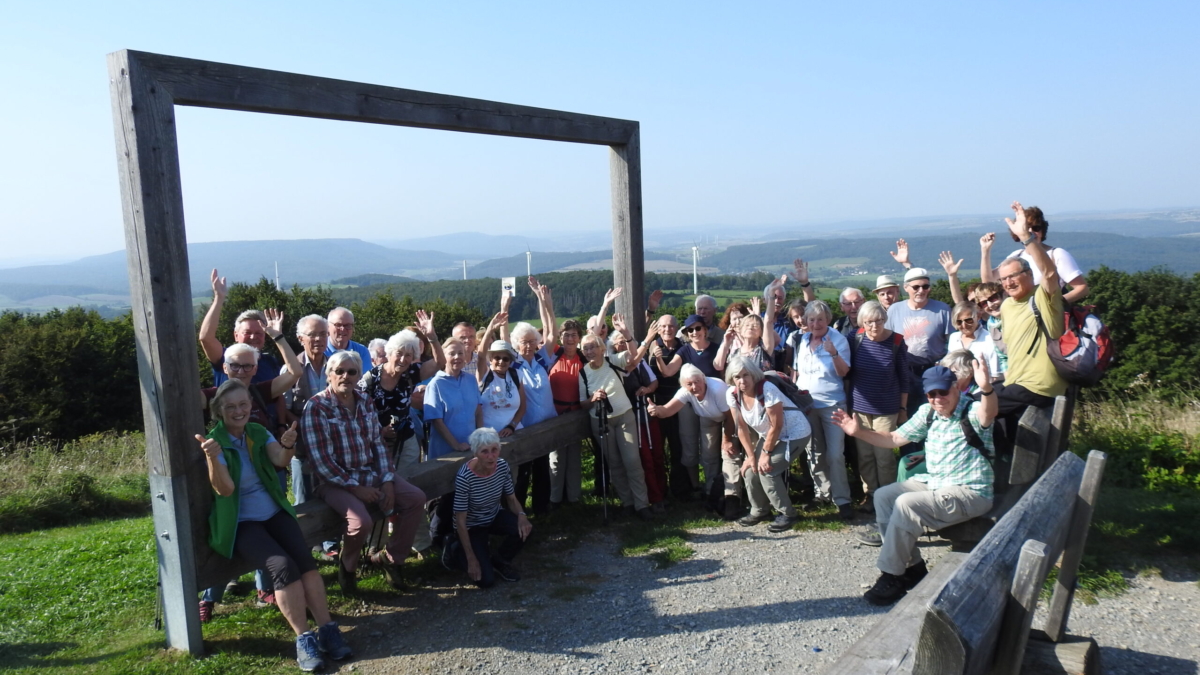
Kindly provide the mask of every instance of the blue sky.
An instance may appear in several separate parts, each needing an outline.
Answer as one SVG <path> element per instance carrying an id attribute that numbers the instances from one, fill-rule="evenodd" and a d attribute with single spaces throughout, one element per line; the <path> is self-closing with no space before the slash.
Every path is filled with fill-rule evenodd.
<path id="1" fill-rule="evenodd" d="M 1014 197 L 1050 212 L 1200 205 L 1200 40 L 1200 4 L 1162 3 L 506 3 L 114 2 L 23 3 L 10 6 L 0 20 L 3 156 L 0 168 L 0 217 L 6 246 L 0 258 L 72 257 L 121 249 L 123 242 L 105 54 L 126 48 L 637 120 L 642 124 L 645 223 L 649 229 L 723 225 L 732 233 L 759 226 L 937 214 L 1002 212 Z M 600 147 L 182 108 L 178 118 L 189 239 L 196 241 L 343 236 L 391 240 L 469 230 L 513 233 L 609 227 L 608 150 Z"/>

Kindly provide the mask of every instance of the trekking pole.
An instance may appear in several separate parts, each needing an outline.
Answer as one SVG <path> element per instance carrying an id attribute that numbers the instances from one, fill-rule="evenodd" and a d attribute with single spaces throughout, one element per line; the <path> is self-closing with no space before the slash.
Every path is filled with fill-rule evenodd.
<path id="1" fill-rule="evenodd" d="M 607 447 L 608 425 L 608 413 L 611 409 L 611 405 L 606 397 L 597 403 L 598 426 L 600 441 L 598 456 L 601 466 L 602 502 L 604 526 L 608 524 L 607 504 L 608 500 L 607 487 L 607 469 L 605 456 Z"/>

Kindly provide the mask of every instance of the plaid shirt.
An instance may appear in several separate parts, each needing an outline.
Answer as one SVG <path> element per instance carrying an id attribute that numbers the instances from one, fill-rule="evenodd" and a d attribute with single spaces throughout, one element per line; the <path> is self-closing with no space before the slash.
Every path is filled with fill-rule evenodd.
<path id="1" fill-rule="evenodd" d="M 377 414 L 369 397 L 355 389 L 356 408 L 353 413 L 339 405 L 335 394 L 328 388 L 312 396 L 306 405 L 300 423 L 300 431 L 309 452 L 311 463 L 321 481 L 344 487 L 358 486 L 378 487 L 394 478 L 391 462 L 382 436 Z"/>
<path id="2" fill-rule="evenodd" d="M 978 419 L 978 407 L 969 407 L 978 403 L 963 395 L 951 418 L 945 418 L 935 412 L 931 426 L 926 424 L 930 407 L 926 402 L 896 433 L 912 442 L 924 440 L 927 473 L 916 475 L 909 478 L 926 483 L 931 490 L 949 486 L 963 486 L 988 499 L 993 497 L 994 472 L 988 460 L 966 442 L 960 421 L 966 415 L 986 447 L 995 455 L 991 426 L 983 428 Z"/>

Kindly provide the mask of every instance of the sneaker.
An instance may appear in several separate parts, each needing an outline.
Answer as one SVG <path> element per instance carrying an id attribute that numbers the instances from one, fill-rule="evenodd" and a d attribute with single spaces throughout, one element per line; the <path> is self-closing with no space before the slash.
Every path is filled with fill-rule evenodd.
<path id="1" fill-rule="evenodd" d="M 312 630 L 302 634 L 296 638 L 297 663 L 300 669 L 307 672 L 310 672 L 324 668 L 325 663 L 320 654 L 320 650 L 317 639 Z"/>
<path id="2" fill-rule="evenodd" d="M 276 604 L 275 596 L 273 591 L 269 591 L 257 590 L 256 607 L 263 608 Z"/>
<path id="3" fill-rule="evenodd" d="M 856 539 L 862 544 L 874 547 L 880 547 L 882 544 L 882 535 L 877 531 L 874 529 L 858 533 Z"/>
<path id="4" fill-rule="evenodd" d="M 928 574 L 928 568 L 923 560 L 907 568 L 902 578 L 904 585 L 907 590 L 911 590 L 917 586 Z"/>
<path id="5" fill-rule="evenodd" d="M 791 517 L 781 514 L 774 519 L 772 523 L 768 526 L 768 530 L 773 533 L 781 533 L 791 530 L 794 521 Z"/>
<path id="6" fill-rule="evenodd" d="M 742 510 L 741 498 L 737 495 L 725 495 L 725 500 L 723 516 L 725 521 L 732 521 L 736 520 L 741 516 Z"/>
<path id="7" fill-rule="evenodd" d="M 838 512 L 841 519 L 845 521 L 851 521 L 856 518 L 856 514 L 852 505 L 848 503 L 844 504 L 838 505 Z"/>
<path id="8" fill-rule="evenodd" d="M 214 608 L 214 602 L 201 600 L 199 603 L 199 615 L 201 623 L 207 623 L 211 621 Z"/>
<path id="9" fill-rule="evenodd" d="M 337 579 L 343 595 L 354 595 L 357 591 L 357 580 L 356 571 L 345 570 L 343 563 L 339 560 L 337 564 L 338 568 Z"/>
<path id="10" fill-rule="evenodd" d="M 757 516 L 752 513 L 741 518 L 737 521 L 740 525 L 748 527 L 755 526 L 770 519 L 768 515 L 759 515 Z"/>
<path id="11" fill-rule="evenodd" d="M 337 623 L 332 621 L 317 629 L 317 640 L 319 649 L 332 660 L 339 661 L 351 656 L 352 651 L 345 642 Z"/>
<path id="12" fill-rule="evenodd" d="M 877 606 L 884 606 L 893 604 L 905 596 L 907 591 L 903 577 L 883 572 L 875 583 L 873 587 L 864 594 L 864 598 L 870 603 Z"/>
<path id="13" fill-rule="evenodd" d="M 517 569 L 510 563 L 504 561 L 497 558 L 492 560 L 493 569 L 498 577 L 509 582 L 516 582 L 520 580 L 520 575 Z"/>

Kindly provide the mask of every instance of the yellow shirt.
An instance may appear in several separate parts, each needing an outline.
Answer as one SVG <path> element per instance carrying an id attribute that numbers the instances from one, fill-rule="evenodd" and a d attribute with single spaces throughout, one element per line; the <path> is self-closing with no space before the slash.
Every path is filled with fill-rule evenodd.
<path id="1" fill-rule="evenodd" d="M 1001 317 L 1008 360 L 1008 369 L 1005 375 L 1005 385 L 1019 385 L 1034 393 L 1052 398 L 1065 393 L 1068 385 L 1058 374 L 1047 352 L 1047 336 L 1040 329 L 1029 302 L 1035 298 L 1044 323 L 1051 339 L 1056 340 L 1064 333 L 1063 310 L 1063 298 L 1060 290 L 1049 295 L 1039 283 L 1032 294 L 1022 302 L 1010 297 L 1005 300 L 1001 307 Z"/>

